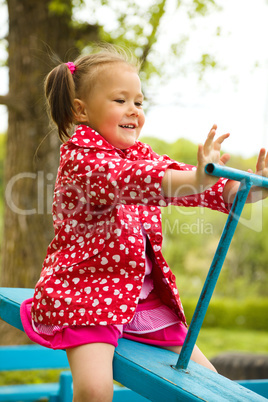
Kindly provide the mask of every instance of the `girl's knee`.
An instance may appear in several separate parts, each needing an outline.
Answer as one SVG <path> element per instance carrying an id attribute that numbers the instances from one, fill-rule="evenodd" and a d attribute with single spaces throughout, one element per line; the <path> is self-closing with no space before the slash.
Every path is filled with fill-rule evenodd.
<path id="1" fill-rule="evenodd" d="M 195 345 L 191 358 L 194 361 L 215 372 L 217 372 L 217 371 L 213 365 L 211 363 L 200 350 L 196 345 Z"/>
<path id="2" fill-rule="evenodd" d="M 90 381 L 83 384 L 75 385 L 74 383 L 74 388 L 73 401 L 76 402 L 112 402 L 113 396 L 113 383 L 109 383 L 99 382 L 101 383 Z"/>
<path id="3" fill-rule="evenodd" d="M 102 343 L 94 343 L 80 346 L 67 350 L 67 354 L 73 378 L 74 402 L 111 402 L 113 395 L 113 374 L 112 365 L 114 350 L 114 346 Z"/>

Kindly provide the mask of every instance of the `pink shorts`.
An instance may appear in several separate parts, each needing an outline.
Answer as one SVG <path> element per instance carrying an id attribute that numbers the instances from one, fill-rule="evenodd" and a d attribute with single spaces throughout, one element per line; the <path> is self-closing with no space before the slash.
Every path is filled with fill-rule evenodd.
<path id="1" fill-rule="evenodd" d="M 46 347 L 54 349 L 66 349 L 90 343 L 109 343 L 116 347 L 118 344 L 118 339 L 122 337 L 139 342 L 157 346 L 181 346 L 185 339 L 187 332 L 185 325 L 181 322 L 167 326 L 165 328 L 145 333 L 128 333 L 123 331 L 123 334 L 118 327 L 114 325 L 102 326 L 82 326 L 68 327 L 58 330 L 51 335 L 40 334 L 35 331 L 32 324 L 31 313 L 31 309 L 32 299 L 28 299 L 23 302 L 21 306 L 21 319 L 25 332 L 32 341 Z"/>
<path id="2" fill-rule="evenodd" d="M 182 346 L 184 342 L 185 338 L 187 334 L 187 329 L 183 323 L 179 321 L 179 323 L 174 324 L 165 328 L 152 332 L 140 334 L 130 333 L 123 332 L 123 336 L 124 338 L 147 344 L 158 346 Z"/>

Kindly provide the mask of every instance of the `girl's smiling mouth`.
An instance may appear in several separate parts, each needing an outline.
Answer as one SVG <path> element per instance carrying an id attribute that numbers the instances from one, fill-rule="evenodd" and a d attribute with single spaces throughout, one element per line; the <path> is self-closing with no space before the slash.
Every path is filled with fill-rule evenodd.
<path id="1" fill-rule="evenodd" d="M 136 125 L 132 124 L 125 124 L 123 125 L 119 125 L 119 127 L 124 128 L 131 129 L 135 129 L 136 127 Z"/>

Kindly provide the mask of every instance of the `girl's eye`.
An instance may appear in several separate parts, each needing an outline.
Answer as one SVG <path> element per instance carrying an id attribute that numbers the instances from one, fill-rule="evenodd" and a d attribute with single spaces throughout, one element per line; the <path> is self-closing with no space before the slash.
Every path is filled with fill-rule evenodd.
<path id="1" fill-rule="evenodd" d="M 142 107 L 143 106 L 142 102 L 135 102 L 135 105 L 138 107 Z"/>
<path id="2" fill-rule="evenodd" d="M 125 102 L 123 99 L 116 99 L 115 102 L 122 104 Z"/>

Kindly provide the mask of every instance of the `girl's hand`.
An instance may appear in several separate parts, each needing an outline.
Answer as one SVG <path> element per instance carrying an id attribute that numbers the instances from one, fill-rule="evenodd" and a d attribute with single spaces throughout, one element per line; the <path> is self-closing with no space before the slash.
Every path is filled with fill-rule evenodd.
<path id="1" fill-rule="evenodd" d="M 262 175 L 260 176 L 268 177 L 268 153 L 263 147 L 259 153 L 256 165 L 256 170 L 255 174 Z M 223 193 L 224 202 L 232 204 L 241 183 L 229 179 L 224 188 Z M 252 186 L 247 199 L 246 203 L 253 203 L 265 199 L 268 195 L 268 189 L 260 188 L 262 187 Z M 250 169 L 248 169 L 249 174 L 254 172 Z"/>
<path id="2" fill-rule="evenodd" d="M 221 145 L 225 139 L 229 137 L 230 133 L 219 136 L 214 142 L 217 126 L 214 124 L 211 129 L 203 146 L 200 144 L 198 148 L 197 159 L 197 169 L 196 173 L 197 181 L 197 187 L 201 187 L 204 190 L 210 187 L 215 184 L 218 180 L 218 178 L 211 176 L 206 174 L 204 169 L 207 163 L 212 163 L 225 165 L 230 158 L 229 154 L 220 155 Z"/>
<path id="3" fill-rule="evenodd" d="M 214 141 L 214 139 L 216 132 L 217 126 L 213 125 L 203 146 L 199 144 L 197 157 L 198 161 L 197 168 L 196 170 L 186 171 L 167 169 L 162 180 L 162 192 L 164 196 L 171 197 L 181 197 L 193 194 L 201 193 L 216 183 L 220 179 L 206 174 L 204 169 L 207 163 L 217 163 L 222 165 L 226 164 L 231 157 L 227 154 L 220 156 L 221 145 L 225 139 L 229 137 L 229 134 L 224 134 Z"/>
<path id="4" fill-rule="evenodd" d="M 257 158 L 256 169 L 255 174 L 265 177 L 268 177 L 268 152 L 263 148 L 262 147 Z M 247 202 L 256 202 L 260 200 L 265 199 L 268 195 L 268 189 L 266 189 L 255 186 L 251 188 Z M 250 168 L 248 171 L 249 173 L 253 173 L 253 172 Z"/>

